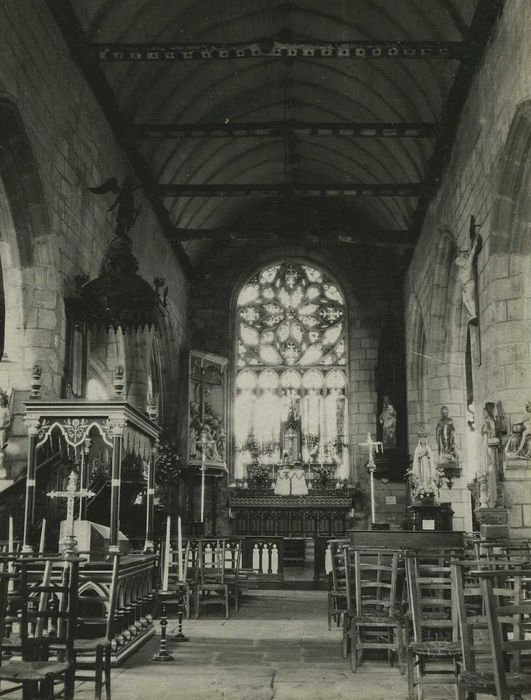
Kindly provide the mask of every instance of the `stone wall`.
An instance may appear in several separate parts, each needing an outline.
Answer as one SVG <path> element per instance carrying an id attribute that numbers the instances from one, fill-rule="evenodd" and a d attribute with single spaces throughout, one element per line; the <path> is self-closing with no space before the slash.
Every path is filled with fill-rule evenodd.
<path id="1" fill-rule="evenodd" d="M 43 397 L 59 396 L 65 355 L 65 313 L 63 299 L 72 291 L 75 275 L 97 276 L 102 259 L 113 236 L 113 214 L 106 211 L 113 202 L 113 195 L 95 196 L 87 190 L 114 175 L 121 181 L 132 170 L 114 139 L 109 126 L 84 79 L 69 57 L 69 52 L 43 2 L 8 0 L 0 4 L 0 22 L 3 32 L 0 72 L 0 116 L 2 120 L 0 158 L 0 252 L 7 309 L 5 353 L 0 364 L 0 385 L 5 389 L 28 390 L 33 363 L 42 365 Z M 175 424 L 180 397 L 177 393 L 182 350 L 186 339 L 187 307 L 187 281 L 146 200 L 138 193 L 141 212 L 131 233 L 142 276 L 151 283 L 155 275 L 165 277 L 169 288 L 168 311 L 159 339 L 165 394 L 165 416 L 169 425 Z M 144 410 L 151 341 L 146 332 L 144 340 L 125 339 L 126 374 L 131 381 L 129 398 Z M 99 348 L 100 356 L 114 357 L 113 352 Z M 104 366 L 103 371 L 111 372 L 112 367 Z M 24 428 L 16 424 L 15 433 Z"/>
<path id="2" fill-rule="evenodd" d="M 418 422 L 431 421 L 432 436 L 441 403 L 448 405 L 456 426 L 458 446 L 464 462 L 464 476 L 454 487 L 451 500 L 463 503 L 465 483 L 472 479 L 480 466 L 480 450 L 473 440 L 467 440 L 466 415 L 465 358 L 467 321 L 455 264 L 457 251 L 469 248 L 469 217 L 475 215 L 484 244 L 478 258 L 479 338 L 472 332 L 473 377 L 477 444 L 481 425 L 481 410 L 486 401 L 502 402 L 509 424 L 521 418 L 526 401 L 531 397 L 531 370 L 530 357 L 531 335 L 531 240 L 529 228 L 529 186 L 531 65 L 531 5 L 524 0 L 508 1 L 478 71 L 466 104 L 452 153 L 436 195 L 429 208 L 421 237 L 406 278 L 405 296 L 408 360 L 408 398 L 411 420 L 410 447 L 412 451 Z M 509 504 L 518 496 L 518 514 L 531 500 L 531 484 L 526 481 L 513 484 L 508 473 L 506 486 Z M 514 516 L 514 534 L 518 534 L 522 519 Z"/>

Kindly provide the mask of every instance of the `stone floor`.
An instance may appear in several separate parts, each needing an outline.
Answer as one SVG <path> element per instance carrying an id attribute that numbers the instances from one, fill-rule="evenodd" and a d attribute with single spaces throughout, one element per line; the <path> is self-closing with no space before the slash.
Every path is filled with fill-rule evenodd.
<path id="1" fill-rule="evenodd" d="M 407 698 L 406 680 L 396 668 L 390 668 L 385 661 L 367 660 L 354 676 L 340 654 L 340 632 L 336 629 L 327 631 L 326 614 L 326 591 L 280 591 L 253 591 L 246 594 L 239 613 L 232 613 L 229 620 L 223 619 L 221 608 L 211 607 L 206 617 L 185 622 L 185 631 L 191 641 L 171 646 L 176 660 L 163 664 L 152 663 L 152 656 L 158 649 L 159 637 L 155 638 L 119 668 L 112 670 L 112 700 L 295 700 L 401 700 Z M 92 700 L 93 684 L 78 682 L 74 700 Z M 448 688 L 425 693 L 426 700 L 454 697 Z M 172 621 L 168 629 L 175 629 Z"/>

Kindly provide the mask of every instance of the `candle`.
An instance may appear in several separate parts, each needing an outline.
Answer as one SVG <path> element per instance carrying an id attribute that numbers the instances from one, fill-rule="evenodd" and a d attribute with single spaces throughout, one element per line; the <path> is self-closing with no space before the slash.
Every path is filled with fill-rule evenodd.
<path id="1" fill-rule="evenodd" d="M 206 467 L 203 465 L 201 468 L 201 511 L 200 520 L 202 524 L 204 521 L 204 516 L 205 494 L 205 477 Z"/>
<path id="2" fill-rule="evenodd" d="M 170 556 L 171 550 L 170 542 L 171 520 L 171 516 L 168 514 L 167 519 L 166 534 L 164 550 L 163 567 L 162 587 L 163 591 L 168 591 L 169 575 Z"/>
<path id="3" fill-rule="evenodd" d="M 182 520 L 180 516 L 178 516 L 178 567 L 179 583 L 182 583 L 184 581 L 183 570 L 183 558 L 182 535 Z"/>
<path id="4" fill-rule="evenodd" d="M 9 516 L 8 535 L 8 552 L 13 554 L 14 550 L 14 527 L 13 516 Z"/>
<path id="5" fill-rule="evenodd" d="M 46 519 L 43 519 L 42 523 L 40 539 L 39 548 L 38 552 L 40 553 L 38 554 L 43 554 L 45 550 L 45 546 L 46 526 Z"/>

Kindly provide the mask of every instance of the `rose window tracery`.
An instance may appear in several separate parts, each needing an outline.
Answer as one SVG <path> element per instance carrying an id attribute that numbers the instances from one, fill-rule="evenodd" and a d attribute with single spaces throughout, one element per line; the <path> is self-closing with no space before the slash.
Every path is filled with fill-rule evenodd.
<path id="1" fill-rule="evenodd" d="M 320 271 L 309 266 L 291 262 L 271 266 L 256 275 L 243 287 L 238 298 L 238 315 L 239 329 L 238 366 L 280 366 L 345 365 L 344 327 L 345 311 L 343 296 L 335 284 Z"/>

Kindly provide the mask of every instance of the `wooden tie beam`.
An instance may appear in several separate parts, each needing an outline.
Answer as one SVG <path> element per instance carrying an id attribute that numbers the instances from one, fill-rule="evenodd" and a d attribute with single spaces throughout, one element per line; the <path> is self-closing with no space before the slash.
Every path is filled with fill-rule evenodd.
<path id="1" fill-rule="evenodd" d="M 158 185 L 156 191 L 159 197 L 240 197 L 251 196 L 272 198 L 289 196 L 296 197 L 345 197 L 349 196 L 402 197 L 418 197 L 423 189 L 421 183 L 369 183 L 314 184 L 300 183 L 258 184 L 181 184 L 167 183 Z"/>
<path id="2" fill-rule="evenodd" d="M 271 137 L 284 138 L 292 136 L 331 137 L 382 138 L 436 138 L 439 133 L 439 127 L 437 123 L 421 122 L 386 123 L 382 122 L 308 122 L 292 120 L 284 121 L 252 122 L 196 123 L 137 124 L 132 126 L 133 137 L 139 140 L 144 139 L 209 138 L 258 137 Z"/>
<path id="3" fill-rule="evenodd" d="M 78 47 L 89 58 L 105 62 L 180 62 L 206 60 L 235 60 L 263 58 L 284 59 L 373 59 L 448 59 L 459 60 L 474 51 L 474 46 L 464 42 L 444 41 L 403 41 L 399 40 L 383 41 L 282 41 L 275 38 L 251 42 L 221 43 L 217 42 L 184 44 L 163 42 L 135 43 L 116 43 L 98 42 Z"/>

